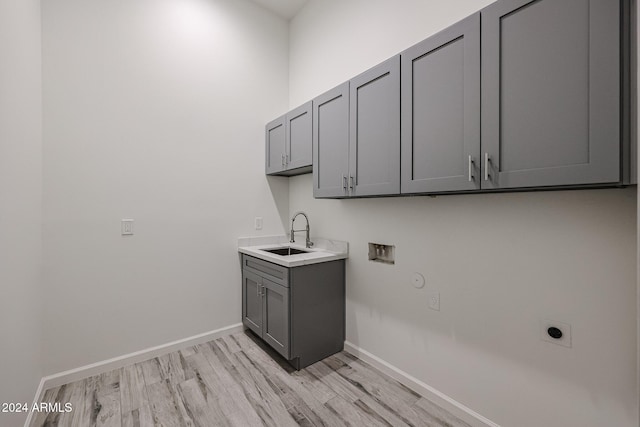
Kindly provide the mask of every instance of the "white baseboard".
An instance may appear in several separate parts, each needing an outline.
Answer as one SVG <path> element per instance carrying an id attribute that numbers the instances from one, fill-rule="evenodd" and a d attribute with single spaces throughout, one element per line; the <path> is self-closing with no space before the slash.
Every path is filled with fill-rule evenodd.
<path id="1" fill-rule="evenodd" d="M 32 408 L 39 402 L 41 397 L 44 390 L 44 386 L 45 380 L 43 377 L 40 381 L 33 400 L 31 407 Z M 28 414 L 25 422 L 24 427 L 29 427 L 31 423 L 33 414 L 35 412 L 31 411 L 28 411 Z"/>
<path id="2" fill-rule="evenodd" d="M 410 389 L 435 403 L 470 425 L 474 427 L 500 427 L 499 425 L 486 418 L 448 396 L 387 362 L 347 341 L 345 344 L 345 351 L 364 361 L 403 384 Z"/>
<path id="3" fill-rule="evenodd" d="M 38 388 L 34 399 L 34 403 L 39 402 L 44 391 L 54 387 L 88 378 L 106 372 L 144 361 L 181 349 L 210 341 L 231 334 L 242 331 L 243 327 L 242 323 L 236 324 L 190 337 L 153 347 L 70 370 L 47 376 L 42 379 Z M 31 411 L 24 426 L 28 427 L 31 421 Z"/>

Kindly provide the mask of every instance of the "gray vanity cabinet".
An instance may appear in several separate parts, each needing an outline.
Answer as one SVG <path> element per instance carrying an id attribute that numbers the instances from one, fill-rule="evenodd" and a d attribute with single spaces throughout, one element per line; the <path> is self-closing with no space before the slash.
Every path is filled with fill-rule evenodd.
<path id="1" fill-rule="evenodd" d="M 621 93 L 620 62 L 621 16 L 619 0 L 500 0 L 482 10 L 482 147 L 482 189 L 495 189 L 615 183 L 621 182 Z"/>
<path id="2" fill-rule="evenodd" d="M 288 307 L 289 289 L 271 281 L 266 277 L 254 273 L 249 270 L 243 270 L 243 324 L 265 340 L 281 354 L 288 358 L 289 354 L 289 312 Z"/>
<path id="3" fill-rule="evenodd" d="M 349 158 L 349 83 L 347 82 L 319 96 L 313 100 L 313 193 L 315 198 L 339 198 L 348 196 Z"/>
<path id="4" fill-rule="evenodd" d="M 350 196 L 392 195 L 400 193 L 400 56 L 397 55 L 350 80 L 350 98 L 349 183 Z"/>
<path id="5" fill-rule="evenodd" d="M 251 330 L 284 357 L 297 369 L 301 369 L 324 358 L 343 350 L 345 338 L 345 260 L 337 260 L 288 268 L 247 255 L 242 255 L 242 321 L 245 327 Z"/>
<path id="6" fill-rule="evenodd" d="M 289 359 L 289 292 L 288 269 L 268 262 L 243 255 L 242 286 L 242 302 L 243 324 L 267 342 L 284 357 Z"/>
<path id="7" fill-rule="evenodd" d="M 267 175 L 281 175 L 288 176 L 311 172 L 312 162 L 312 102 L 310 101 L 267 124 L 265 128 L 266 164 L 265 170 Z"/>
<path id="8" fill-rule="evenodd" d="M 402 116 L 402 173 L 401 193 L 420 193 L 473 190 L 480 189 L 480 13 L 476 13 L 412 47 L 402 53 L 402 90 L 401 94 Z"/>

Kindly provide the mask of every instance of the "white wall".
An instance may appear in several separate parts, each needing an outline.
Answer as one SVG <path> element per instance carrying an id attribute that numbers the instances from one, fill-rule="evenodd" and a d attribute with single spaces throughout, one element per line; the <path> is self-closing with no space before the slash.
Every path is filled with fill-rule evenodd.
<path id="1" fill-rule="evenodd" d="M 347 340 L 405 371 L 502 426 L 637 427 L 636 218 L 636 188 L 619 189 L 352 200 L 313 200 L 311 175 L 290 178 L 290 212 L 306 210 L 315 234 L 350 241 L 350 256 L 347 266 Z M 467 0 L 348 0 L 311 0 L 290 25 L 290 107 L 294 107 L 331 88 L 490 3 Z M 570 349 L 541 341 L 539 321 L 547 318 L 571 324 L 573 345 Z M 367 262 L 367 242 L 396 244 L 396 266 Z M 441 293 L 441 312 L 428 310 L 426 296 L 434 289 Z M 426 288 L 418 290 L 411 286 L 412 272 L 420 272 L 427 278 Z"/>
<path id="2" fill-rule="evenodd" d="M 42 213 L 42 153 L 40 0 L 7 0 L 0 2 L 0 118 L 0 343 L 0 402 L 32 402 L 42 371 L 40 344 L 41 334 L 41 279 L 40 275 L 42 251 L 41 229 Z M 0 426 L 17 426 L 24 422 L 26 415 L 0 413 Z"/>
<path id="3" fill-rule="evenodd" d="M 283 233 L 280 211 L 284 219 L 288 211 L 288 186 L 286 178 L 264 178 L 264 123 L 288 109 L 288 23 L 247 0 L 55 0 L 43 2 L 44 202 L 45 349 L 47 373 L 53 373 L 238 323 L 241 319 L 240 266 L 235 248 L 237 237 L 261 233 L 253 230 L 254 216 L 264 217 L 264 234 Z M 121 218 L 135 218 L 134 237 L 120 237 Z"/>

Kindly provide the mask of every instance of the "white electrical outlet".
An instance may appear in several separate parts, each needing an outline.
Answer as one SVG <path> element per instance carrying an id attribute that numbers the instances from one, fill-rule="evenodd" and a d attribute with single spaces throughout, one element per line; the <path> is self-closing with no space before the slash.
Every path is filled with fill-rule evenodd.
<path id="1" fill-rule="evenodd" d="M 263 218 L 261 217 L 255 217 L 255 230 L 261 230 L 263 227 Z"/>
<path id="2" fill-rule="evenodd" d="M 428 307 L 433 310 L 438 311 L 440 311 L 440 295 L 438 291 L 430 291 L 428 294 Z"/>
<path id="3" fill-rule="evenodd" d="M 134 220 L 132 219 L 122 219 L 121 222 L 121 235 L 132 235 L 134 234 L 133 230 L 133 226 Z"/>
<path id="4" fill-rule="evenodd" d="M 572 344 L 571 335 L 571 325 L 566 323 L 547 319 L 540 319 L 540 340 L 571 348 Z"/>

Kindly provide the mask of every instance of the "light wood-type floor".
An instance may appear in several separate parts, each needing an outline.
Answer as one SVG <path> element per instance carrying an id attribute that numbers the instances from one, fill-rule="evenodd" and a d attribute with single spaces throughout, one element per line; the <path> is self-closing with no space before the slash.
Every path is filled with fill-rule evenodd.
<path id="1" fill-rule="evenodd" d="M 31 427 L 52 426 L 148 426 L 179 427 L 192 426 L 275 426 L 426 426 L 469 427 L 465 423 L 359 359 L 343 352 L 296 372 L 282 359 L 251 334 L 241 332 L 140 363 L 46 391 L 42 401 L 73 404 L 73 411 L 66 413 L 35 413 Z"/>

